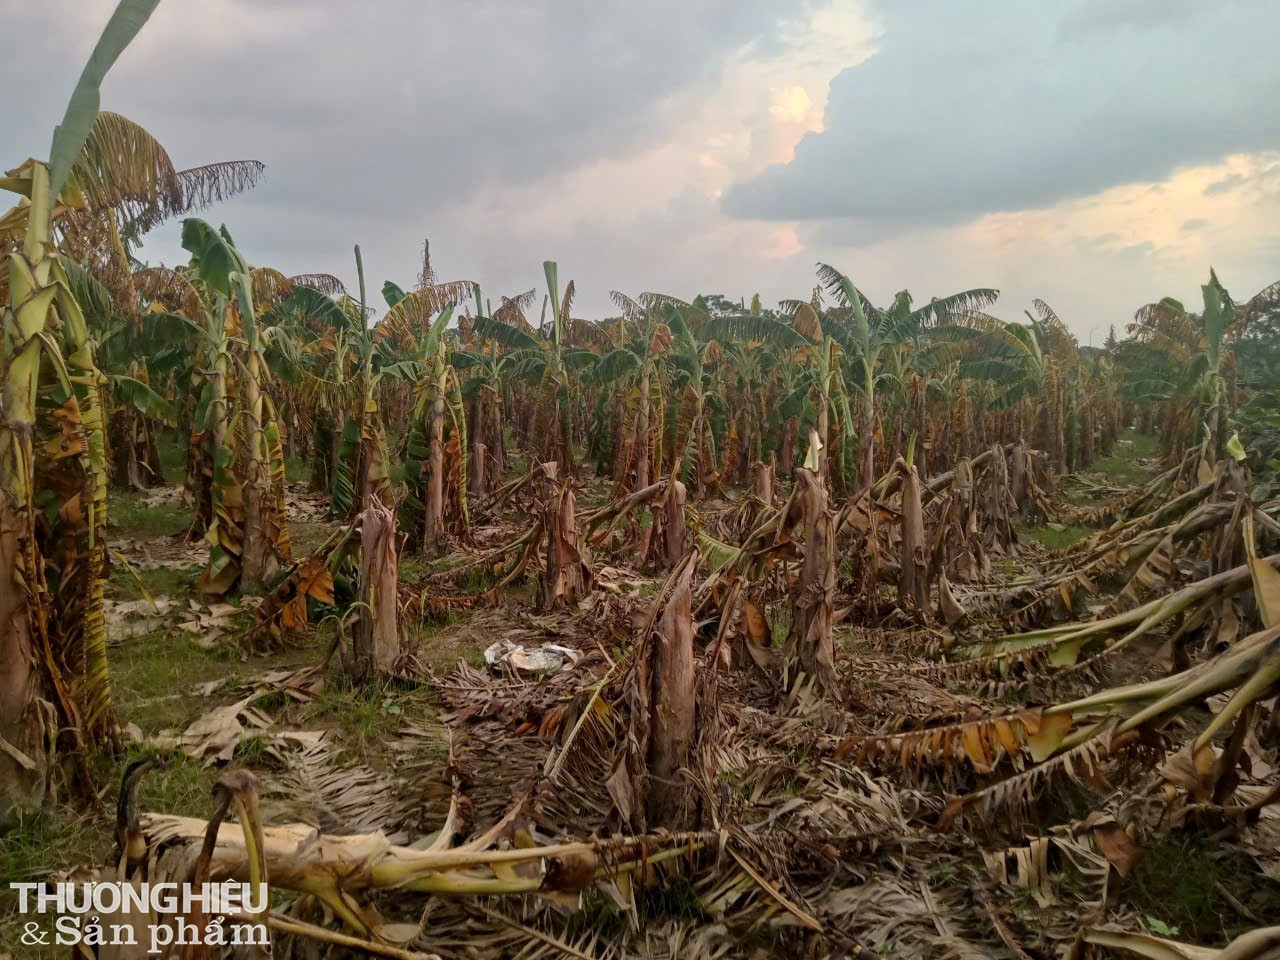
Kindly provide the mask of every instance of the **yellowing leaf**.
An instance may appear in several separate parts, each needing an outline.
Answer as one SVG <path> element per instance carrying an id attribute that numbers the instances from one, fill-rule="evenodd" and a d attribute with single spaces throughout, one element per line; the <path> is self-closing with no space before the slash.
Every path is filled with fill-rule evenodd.
<path id="1" fill-rule="evenodd" d="M 1007 754 L 1012 757 L 1020 753 L 1021 745 L 1010 721 L 1005 719 L 999 719 L 994 725 L 997 738 Z"/>
<path id="2" fill-rule="evenodd" d="M 963 743 L 966 754 L 978 773 L 988 773 L 992 768 L 992 759 L 985 739 L 985 724 L 973 724 L 963 727 Z"/>
<path id="3" fill-rule="evenodd" d="M 1051 756 L 1061 745 L 1072 725 L 1072 717 L 1070 713 L 1043 714 L 1038 730 L 1034 733 L 1028 732 L 1028 748 L 1034 761 L 1039 763 Z"/>
<path id="4" fill-rule="evenodd" d="M 1247 552 L 1248 563 L 1253 582 L 1255 598 L 1264 627 L 1271 628 L 1280 624 L 1280 573 L 1258 555 L 1254 533 L 1252 513 L 1245 512 L 1243 534 Z"/>
<path id="5" fill-rule="evenodd" d="M 754 643 L 765 646 L 769 645 L 771 638 L 771 631 L 767 619 L 757 604 L 748 599 L 743 601 L 743 622 L 748 638 Z"/>
<path id="6" fill-rule="evenodd" d="M 1249 559 L 1249 565 L 1253 580 L 1255 597 L 1263 623 L 1268 628 L 1280 625 L 1280 573 L 1264 560 L 1252 555 Z"/>
<path id="7" fill-rule="evenodd" d="M 1084 641 L 1081 637 L 1075 640 L 1057 644 L 1051 648 L 1048 654 L 1049 661 L 1053 666 L 1061 668 L 1075 664 Z"/>

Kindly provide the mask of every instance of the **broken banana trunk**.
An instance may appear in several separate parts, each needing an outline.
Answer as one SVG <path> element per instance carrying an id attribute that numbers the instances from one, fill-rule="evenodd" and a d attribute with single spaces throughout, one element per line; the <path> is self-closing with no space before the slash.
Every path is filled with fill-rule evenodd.
<path id="1" fill-rule="evenodd" d="M 358 898 L 378 890 L 457 896 L 491 896 L 536 893 L 578 893 L 595 882 L 679 858 L 715 842 L 716 834 L 692 833 L 626 837 L 504 849 L 483 849 L 477 842 L 454 848 L 419 849 L 391 844 L 382 832 L 338 836 L 320 833 L 312 825 L 297 823 L 261 828 L 259 849 L 250 848 L 240 824 L 222 824 L 213 829 L 202 819 L 146 812 L 140 816 L 140 831 L 149 852 L 150 877 L 182 878 L 193 875 L 209 833 L 212 837 L 207 873 L 211 881 L 253 882 L 255 875 L 266 874 L 272 887 L 311 894 L 324 903 L 353 930 L 365 936 L 376 935 L 380 920 L 373 908 Z M 494 838 L 484 837 L 480 842 L 489 847 Z"/>
<path id="2" fill-rule="evenodd" d="M 385 676 L 394 673 L 404 652 L 403 638 L 399 625 L 397 580 L 398 572 L 393 511 L 375 497 L 370 497 L 361 516 L 360 605 L 354 640 L 355 667 L 358 678 L 363 679 L 372 675 Z"/>
<path id="3" fill-rule="evenodd" d="M 699 819 L 696 785 L 700 778 L 695 760 L 698 734 L 691 583 L 700 555 L 691 550 L 668 579 L 651 612 L 640 637 L 638 649 L 627 680 L 626 699 L 630 715 L 630 728 L 620 759 L 608 781 L 608 789 L 622 820 L 638 832 L 655 827 L 689 829 Z"/>
<path id="4" fill-rule="evenodd" d="M 899 585 L 899 604 L 909 603 L 922 615 L 927 615 L 930 609 L 929 567 L 925 546 L 925 534 L 923 510 L 921 502 L 921 485 L 916 468 L 899 459 L 895 466 L 903 478 L 902 497 L 902 530 L 901 563 Z"/>
<path id="5" fill-rule="evenodd" d="M 556 478 L 556 463 L 542 463 L 538 481 L 538 494 L 541 501 L 541 523 L 546 542 L 545 565 L 538 582 L 537 605 L 541 611 L 560 606 L 573 606 L 593 588 L 595 578 L 581 553 L 579 527 L 575 513 L 576 499 L 570 477 L 558 482 Z"/>
<path id="6" fill-rule="evenodd" d="M 829 692 L 835 689 L 834 646 L 832 631 L 836 573 L 834 554 L 834 519 L 828 507 L 828 492 L 819 475 L 805 468 L 796 468 L 796 487 L 791 509 L 799 513 L 797 524 L 802 524 L 804 532 L 803 560 L 800 577 L 791 592 L 791 628 L 788 640 L 788 654 L 797 660 L 800 672 L 815 678 L 821 690 Z"/>

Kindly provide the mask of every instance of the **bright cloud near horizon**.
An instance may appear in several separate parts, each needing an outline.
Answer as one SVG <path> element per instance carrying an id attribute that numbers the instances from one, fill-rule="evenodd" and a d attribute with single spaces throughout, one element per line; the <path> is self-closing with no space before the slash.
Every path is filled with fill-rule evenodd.
<path id="1" fill-rule="evenodd" d="M 541 260 L 556 259 L 577 290 L 576 313 L 593 318 L 612 314 L 611 289 L 778 299 L 808 296 L 817 260 L 840 266 L 877 302 L 906 287 L 919 300 L 979 285 L 1002 290 L 995 314 L 1014 320 L 1035 296 L 1049 301 L 1083 341 L 1100 342 L 1110 324 L 1121 330 L 1139 304 L 1170 294 L 1194 303 L 1211 264 L 1238 298 L 1280 278 L 1280 62 L 1271 50 L 1280 10 L 1267 0 L 1065 0 L 1051 5 L 999 0 L 653 0 L 646 4 L 597 4 L 582 0 L 373 1 L 357 8 L 332 0 L 165 0 L 103 86 L 103 105 L 145 125 L 182 166 L 249 157 L 267 163 L 267 176 L 257 189 L 202 214 L 229 227 L 249 261 L 292 273 L 324 271 L 354 281 L 353 244 L 360 243 L 372 290 L 385 279 L 412 284 L 427 237 L 438 276 L 478 281 L 489 298 L 541 287 Z M 0 1 L 0 67 L 11 164 L 47 153 L 51 131 L 114 0 Z M 143 256 L 172 263 L 184 259 L 175 222 L 149 234 Z"/>

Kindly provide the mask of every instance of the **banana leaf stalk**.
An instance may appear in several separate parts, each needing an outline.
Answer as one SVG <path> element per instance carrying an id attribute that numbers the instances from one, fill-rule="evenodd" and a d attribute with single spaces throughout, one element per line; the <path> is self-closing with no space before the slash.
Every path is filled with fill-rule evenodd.
<path id="1" fill-rule="evenodd" d="M 1073 663 L 1085 641 L 1127 628 L 1129 629 L 1107 649 L 1115 650 L 1134 641 L 1175 616 L 1206 600 L 1217 602 L 1252 587 L 1250 566 L 1245 564 L 1185 586 L 1174 592 L 1122 613 L 1094 621 L 1070 623 L 962 646 L 957 648 L 961 655 L 971 659 L 994 657 L 1021 651 L 1054 649 L 1062 652 L 1063 661 L 1057 665 L 1064 666 Z M 1272 568 L 1280 569 L 1280 553 L 1258 560 Z"/>

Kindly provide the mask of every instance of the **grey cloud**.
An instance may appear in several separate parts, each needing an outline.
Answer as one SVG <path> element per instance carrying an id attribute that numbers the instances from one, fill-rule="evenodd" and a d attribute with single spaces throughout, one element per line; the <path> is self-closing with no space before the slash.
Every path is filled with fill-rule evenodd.
<path id="1" fill-rule="evenodd" d="M 1106 33 L 1126 28 L 1147 29 L 1180 22 L 1190 18 L 1200 6 L 1197 0 L 1086 0 L 1064 15 L 1057 25 L 1057 38 L 1065 42 L 1086 39 L 1100 33 Z"/>
<path id="2" fill-rule="evenodd" d="M 783 219 L 855 218 L 889 231 L 913 225 L 960 223 L 989 212 L 1041 208 L 1122 184 L 1161 179 L 1181 165 L 1215 161 L 1232 152 L 1280 146 L 1280 113 L 1272 109 L 1280 72 L 1270 41 L 1280 23 L 1280 8 L 1262 0 L 1243 0 L 1215 9 L 1184 5 L 1162 16 L 1153 4 L 1115 7 L 1132 27 L 1144 22 L 1136 11 L 1147 11 L 1152 29 L 1092 30 L 1085 39 L 1079 30 L 1114 6 L 1078 2 L 1058 21 L 1045 5 L 1002 0 L 976 5 L 933 1 L 884 7 L 884 32 L 878 51 L 866 62 L 842 72 L 832 81 L 824 133 L 806 135 L 790 164 L 775 166 L 725 192 L 725 210 L 736 217 Z M 1206 53 L 1216 38 L 1231 45 L 1230 65 Z M 1059 25 L 1074 21 L 1077 42 L 1061 43 Z"/>
<path id="3" fill-rule="evenodd" d="M 659 0 L 643 4 L 598 4 L 582 0 L 430 2 L 387 0 L 357 8 L 344 0 L 260 3 L 243 0 L 167 0 L 144 30 L 167 40 L 147 45 L 145 32 L 108 77 L 102 103 L 146 125 L 184 166 L 234 157 L 265 161 L 268 174 L 247 205 L 217 208 L 208 216 L 227 219 L 241 245 L 261 248 L 260 263 L 300 258 L 303 248 L 346 250 L 357 239 L 400 271 L 413 269 L 414 251 L 382 248 L 381 236 L 439 236 L 443 227 L 501 232 L 501 220 L 479 224 L 448 223 L 447 207 L 492 186 L 526 184 L 653 142 L 663 106 L 672 96 L 716 83 L 726 57 L 752 43 L 770 43 L 781 17 L 796 10 L 787 0 Z M 71 59 L 48 55 L 60 45 L 87 49 L 107 16 L 101 3 L 90 16 L 81 0 L 6 9 L 0 40 L 0 99 L 6 119 L 8 163 L 47 154 L 50 133 L 76 77 Z M 177 228 L 166 225 L 148 247 L 168 251 Z M 329 227 L 335 233 L 321 239 L 297 223 Z"/>
<path id="4" fill-rule="evenodd" d="M 1243 175 L 1238 173 L 1234 173 L 1206 186 L 1203 191 L 1204 195 L 1209 196 L 1221 194 L 1229 192 L 1241 185 L 1245 183 L 1247 178 Z"/>
<path id="5" fill-rule="evenodd" d="M 1181 224 L 1180 230 L 1185 233 L 1195 232 L 1201 230 L 1209 224 L 1209 220 L 1205 218 L 1189 218 Z"/>

